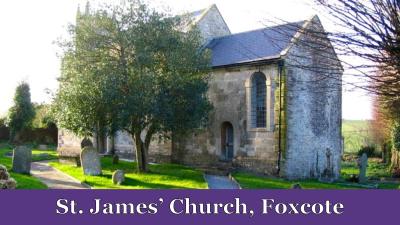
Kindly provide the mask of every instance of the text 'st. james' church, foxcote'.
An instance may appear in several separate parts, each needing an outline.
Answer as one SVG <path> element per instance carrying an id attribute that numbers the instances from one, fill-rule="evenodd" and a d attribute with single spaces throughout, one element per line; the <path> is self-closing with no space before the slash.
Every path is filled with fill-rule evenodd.
<path id="1" fill-rule="evenodd" d="M 307 178 L 335 178 L 339 176 L 342 147 L 341 124 L 341 84 L 342 68 L 317 16 L 308 20 L 280 25 L 236 34 L 232 34 L 217 7 L 213 4 L 211 7 L 191 13 L 192 26 L 200 30 L 206 48 L 210 49 L 212 54 L 212 72 L 209 84 L 208 96 L 214 108 L 211 113 L 208 126 L 177 140 L 169 141 L 153 139 L 149 148 L 149 157 L 151 162 L 173 162 L 206 169 L 222 168 L 246 170 L 264 174 L 284 176 L 290 179 Z M 113 137 L 93 138 L 95 145 L 102 141 L 105 148 L 98 150 L 104 153 L 114 150 L 120 157 L 134 159 L 135 149 L 131 136 L 118 131 Z M 65 130 L 59 130 L 58 151 L 64 155 L 74 155 L 80 152 L 82 139 Z"/>

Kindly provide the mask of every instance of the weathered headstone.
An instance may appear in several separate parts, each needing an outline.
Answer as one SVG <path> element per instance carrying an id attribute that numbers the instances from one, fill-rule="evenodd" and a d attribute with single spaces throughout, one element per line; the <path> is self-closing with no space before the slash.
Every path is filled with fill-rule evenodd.
<path id="1" fill-rule="evenodd" d="M 17 185 L 16 181 L 12 178 L 10 176 L 8 172 L 6 167 L 2 165 L 0 165 L 0 189 L 15 189 Z"/>
<path id="2" fill-rule="evenodd" d="M 30 174 L 32 156 L 32 152 L 31 149 L 25 146 L 17 146 L 13 151 L 12 167 L 12 171 L 18 173 Z"/>
<path id="3" fill-rule="evenodd" d="M 116 154 L 113 155 L 112 163 L 114 164 L 118 164 L 119 162 L 119 156 Z"/>
<path id="4" fill-rule="evenodd" d="M 116 170 L 112 175 L 112 180 L 113 184 L 120 185 L 125 181 L 125 175 L 124 171 L 120 170 Z"/>
<path id="5" fill-rule="evenodd" d="M 87 175 L 94 176 L 101 175 L 102 171 L 101 172 L 101 167 L 100 156 L 96 149 L 92 147 L 85 147 L 81 152 L 80 156 L 81 160 L 81 165 L 83 169 L 84 174 Z"/>
<path id="6" fill-rule="evenodd" d="M 81 143 L 81 149 L 84 149 L 86 147 L 93 147 L 93 144 L 91 140 L 87 138 L 84 138 Z"/>
<path id="7" fill-rule="evenodd" d="M 363 153 L 361 157 L 358 159 L 359 175 L 358 179 L 359 183 L 365 183 L 367 179 L 366 176 L 366 172 L 368 164 L 368 158 L 366 153 Z"/>
<path id="8" fill-rule="evenodd" d="M 298 183 L 294 183 L 291 187 L 291 189 L 302 189 L 301 185 Z"/>
<path id="9" fill-rule="evenodd" d="M 326 159 L 326 163 L 325 167 L 322 172 L 321 176 L 319 179 L 319 181 L 324 182 L 332 183 L 335 179 L 333 168 L 332 157 L 331 149 L 327 148 L 325 153 Z"/>

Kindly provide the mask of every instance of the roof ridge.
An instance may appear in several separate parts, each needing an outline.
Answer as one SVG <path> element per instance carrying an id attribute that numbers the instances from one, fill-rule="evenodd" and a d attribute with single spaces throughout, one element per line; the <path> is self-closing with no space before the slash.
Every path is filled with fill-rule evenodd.
<path id="1" fill-rule="evenodd" d="M 224 38 L 231 36 L 235 36 L 237 35 L 249 33 L 263 30 L 267 29 L 278 28 L 278 27 L 287 25 L 300 23 L 303 24 L 309 20 L 302 20 L 300 21 L 294 22 L 290 22 L 282 24 L 272 26 L 268 26 L 261 28 L 254 29 L 252 30 L 244 31 L 223 36 L 212 39 L 212 40 L 216 40 Z M 304 25 L 302 25 L 298 27 L 300 28 Z"/>

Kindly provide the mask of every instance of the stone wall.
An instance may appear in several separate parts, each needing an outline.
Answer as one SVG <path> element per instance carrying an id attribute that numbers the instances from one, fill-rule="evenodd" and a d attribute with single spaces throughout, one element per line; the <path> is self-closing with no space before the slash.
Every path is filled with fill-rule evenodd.
<path id="1" fill-rule="evenodd" d="M 168 140 L 164 140 L 160 139 L 157 135 L 154 135 L 150 144 L 149 149 L 149 162 L 167 163 L 171 163 L 171 142 Z M 136 155 L 135 153 L 136 151 L 134 142 L 131 136 L 127 132 L 119 131 L 115 136 L 115 149 L 117 154 L 121 157 L 127 159 L 135 159 Z"/>
<path id="2" fill-rule="evenodd" d="M 59 129 L 58 132 L 58 138 L 57 151 L 64 153 L 68 155 L 79 155 L 80 153 L 81 147 L 81 143 L 83 139 L 64 129 Z"/>
<path id="3" fill-rule="evenodd" d="M 215 5 L 214 5 L 205 12 L 205 13 L 199 21 L 197 21 L 196 26 L 198 28 L 205 43 L 209 42 L 211 39 L 231 34 L 231 33 L 228 27 L 220 13 L 218 9 Z"/>
<path id="4" fill-rule="evenodd" d="M 341 78 L 342 70 L 336 59 L 336 55 L 329 42 L 323 38 L 316 43 L 317 47 L 322 42 L 326 44 L 323 52 L 318 50 L 313 44 L 309 45 L 303 43 L 315 43 L 314 36 L 302 35 L 297 43 L 290 49 L 285 61 L 286 67 L 287 82 L 286 86 L 287 90 L 286 95 L 286 121 L 287 125 L 286 142 L 286 149 L 284 161 L 284 175 L 289 178 L 307 178 L 314 177 L 318 178 L 325 177 L 337 178 L 340 173 L 341 149 Z M 308 24 L 309 28 L 315 31 L 324 31 L 318 19 L 314 18 L 312 23 Z"/>
<path id="5" fill-rule="evenodd" d="M 222 153 L 221 135 L 221 127 L 224 122 L 232 123 L 234 136 L 234 157 L 233 162 L 235 166 L 262 173 L 273 174 L 275 170 L 276 166 L 277 153 L 275 149 L 274 131 L 273 128 L 274 114 L 273 110 L 274 100 L 274 89 L 276 85 L 273 81 L 277 73 L 277 66 L 274 64 L 260 67 L 242 67 L 231 69 L 222 69 L 214 70 L 212 76 L 209 86 L 208 96 L 214 107 L 210 117 L 209 125 L 205 128 L 178 141 L 174 147 L 173 154 L 174 152 L 173 160 L 181 163 L 196 166 L 210 166 L 216 164 L 221 157 Z M 263 72 L 267 78 L 266 84 L 268 88 L 266 101 L 267 107 L 267 122 L 268 126 L 265 128 L 251 128 L 250 123 L 250 107 L 251 84 L 250 80 L 253 74 L 259 71 Z"/>

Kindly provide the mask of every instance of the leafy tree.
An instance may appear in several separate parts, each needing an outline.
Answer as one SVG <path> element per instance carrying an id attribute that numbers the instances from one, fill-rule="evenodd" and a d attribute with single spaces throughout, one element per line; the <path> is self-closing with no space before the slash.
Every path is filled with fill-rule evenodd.
<path id="1" fill-rule="evenodd" d="M 71 26 L 70 31 L 73 37 L 62 45 L 65 49 L 59 90 L 55 98 L 54 111 L 59 125 L 81 136 L 89 136 L 99 132 L 112 133 L 118 130 L 126 131 L 131 135 L 136 147 L 136 158 L 139 172 L 147 172 L 148 147 L 153 136 L 157 135 L 163 138 L 170 138 L 172 134 L 178 135 L 199 127 L 207 121 L 207 116 L 211 106 L 206 96 L 208 88 L 208 74 L 210 67 L 209 53 L 201 50 L 202 44 L 198 31 L 192 30 L 185 33 L 181 32 L 184 21 L 177 17 L 169 17 L 150 9 L 145 5 L 136 1 L 129 1 L 121 6 L 107 7 L 96 11 L 80 15 L 76 26 Z"/>
<path id="2" fill-rule="evenodd" d="M 28 128 L 30 128 L 32 124 L 32 121 L 35 115 L 35 111 L 32 103 L 31 102 L 30 88 L 28 83 L 22 82 L 17 86 L 14 98 L 14 105 L 9 110 L 7 121 L 7 123 L 10 129 L 10 137 L 11 141 L 16 141 L 16 137 L 21 130 Z"/>
<path id="3" fill-rule="evenodd" d="M 50 110 L 50 106 L 46 104 L 34 104 L 35 114 L 35 116 L 32 122 L 32 127 L 35 128 L 48 128 L 55 125 L 55 124 L 52 117 L 51 118 Z"/>

